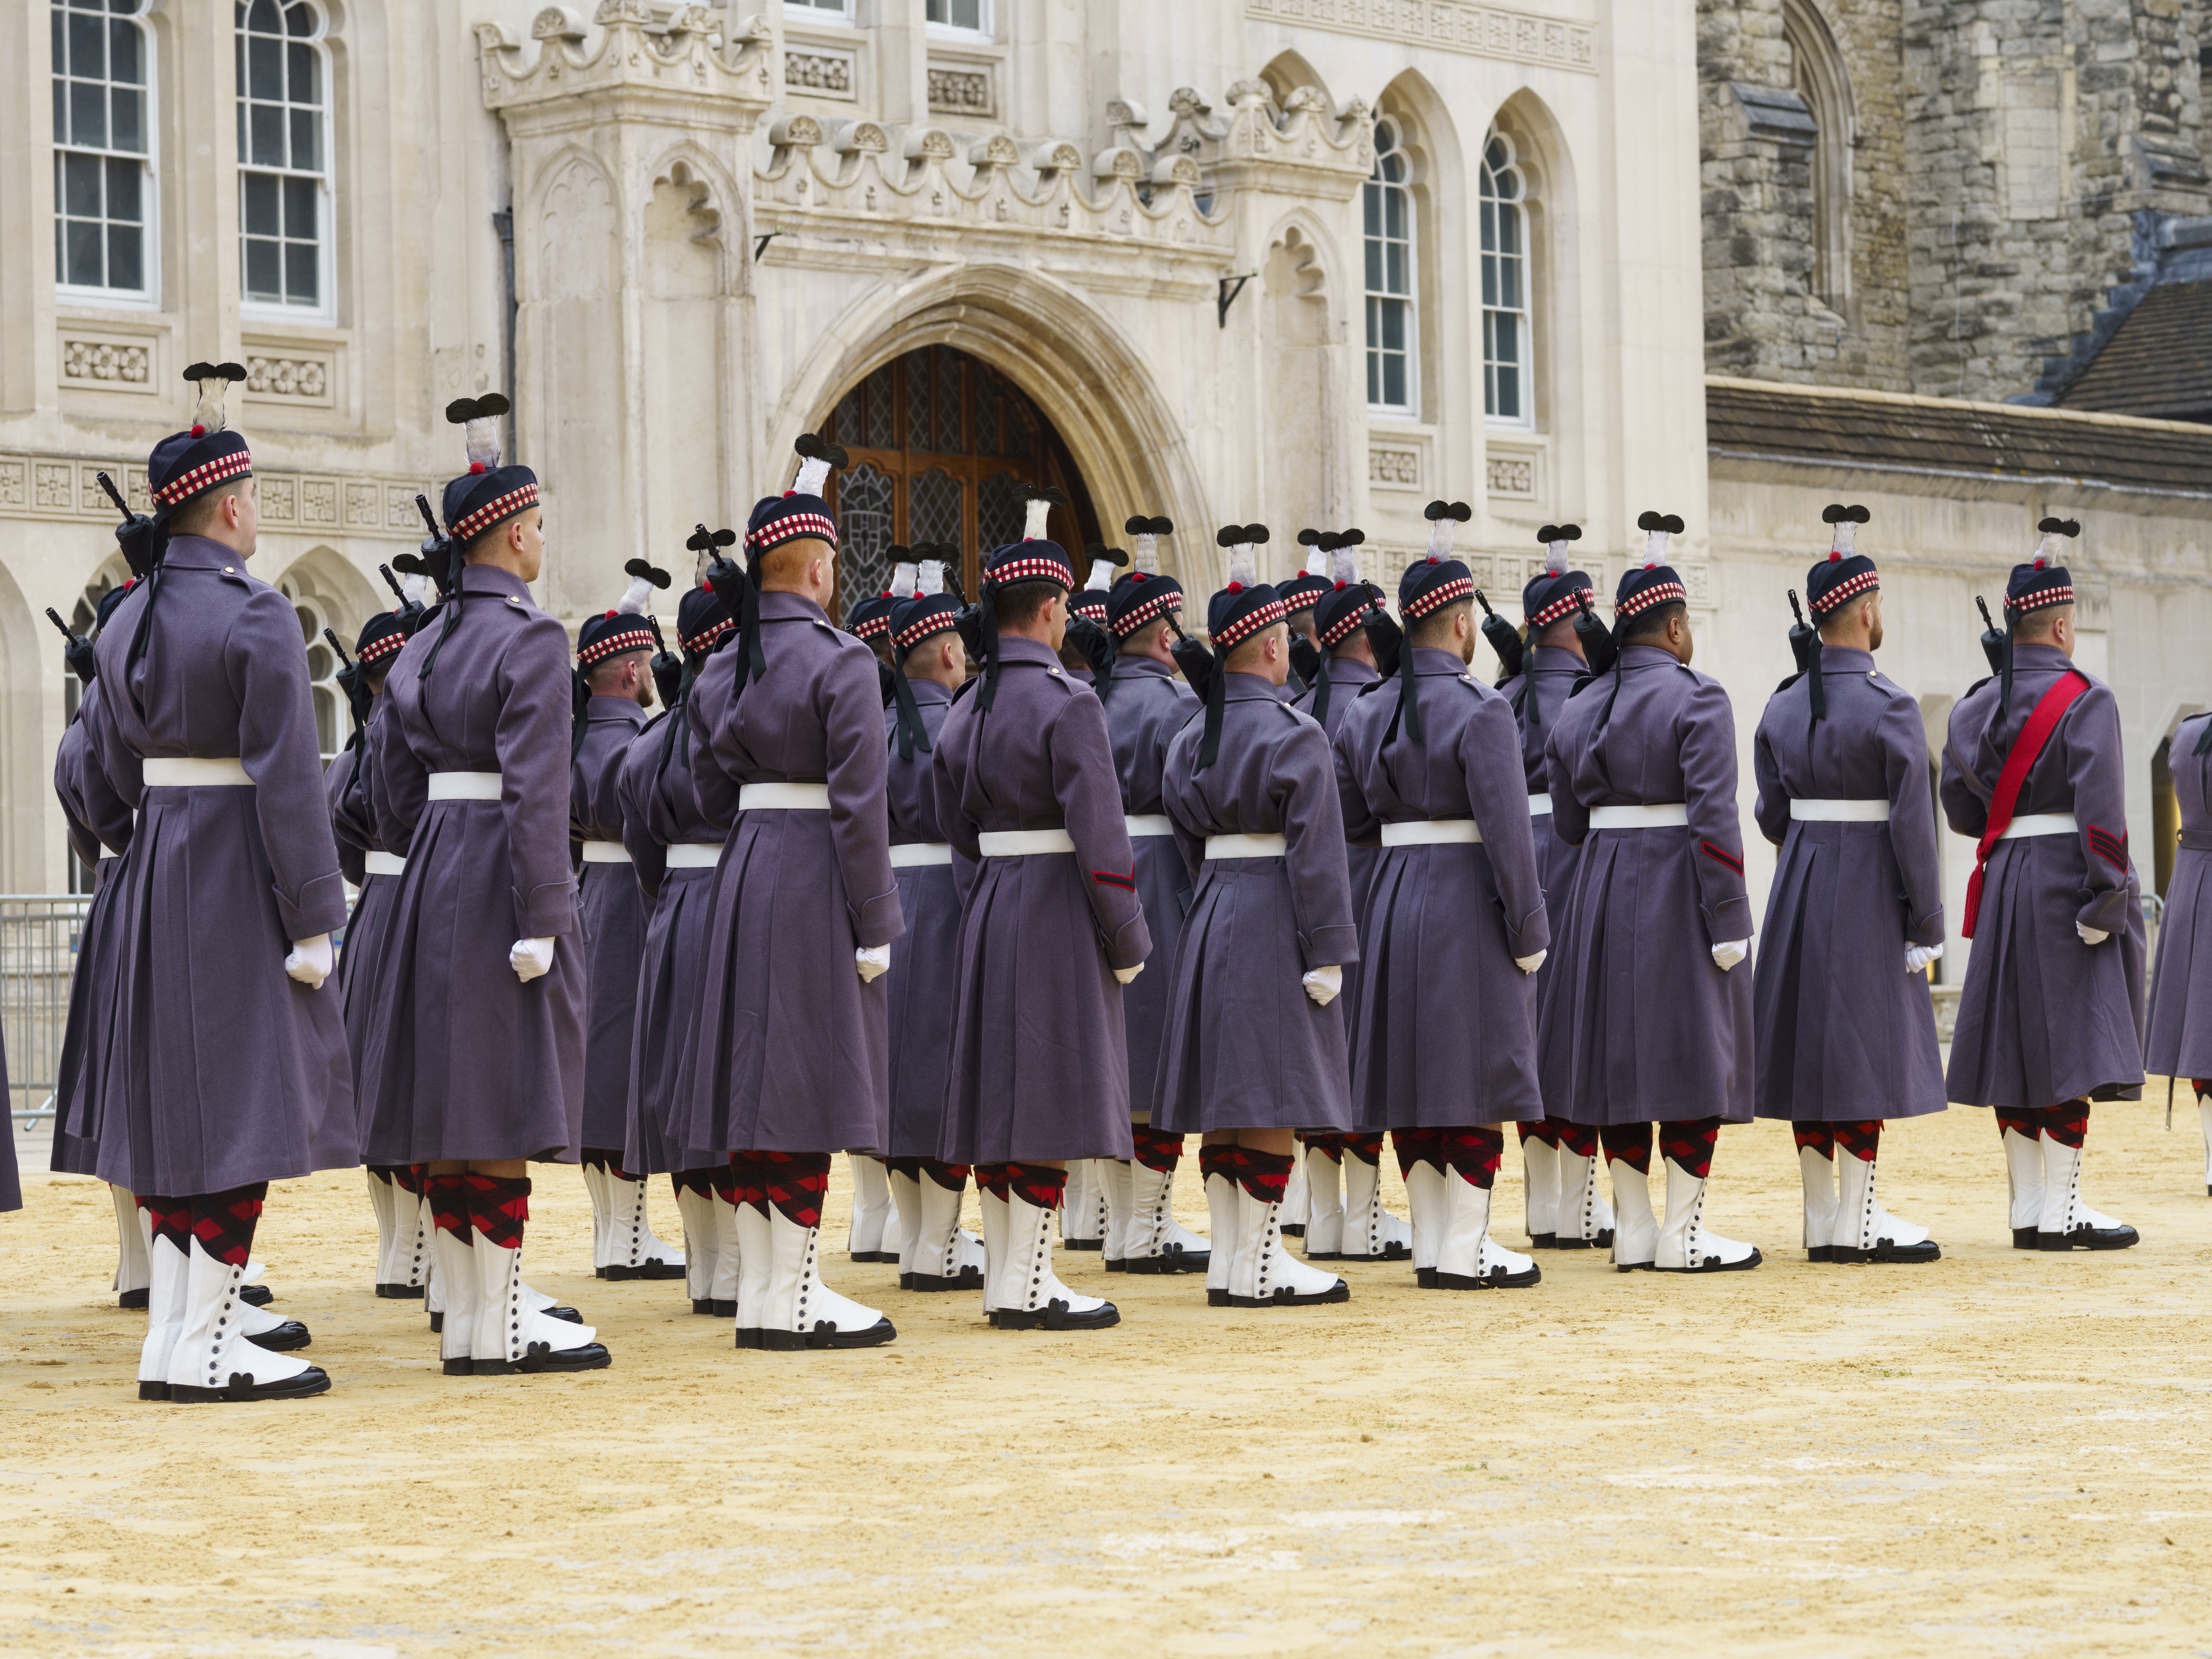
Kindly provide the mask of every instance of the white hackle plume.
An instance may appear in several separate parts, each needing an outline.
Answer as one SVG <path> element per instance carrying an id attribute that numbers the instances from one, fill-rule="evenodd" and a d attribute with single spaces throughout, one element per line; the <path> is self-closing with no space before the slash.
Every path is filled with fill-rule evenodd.
<path id="1" fill-rule="evenodd" d="M 1832 560 L 1846 559 L 1854 556 L 1856 523 L 1850 518 L 1844 518 L 1833 526 L 1831 555 Z"/>
<path id="2" fill-rule="evenodd" d="M 1357 548 L 1351 546 L 1340 546 L 1331 551 L 1328 556 L 1332 567 L 1329 575 L 1338 588 L 1356 585 L 1358 580 Z"/>
<path id="3" fill-rule="evenodd" d="M 1256 562 L 1254 553 L 1254 544 L 1248 542 L 1237 542 L 1228 550 L 1227 584 L 1233 587 L 1249 587 L 1257 584 Z"/>
<path id="4" fill-rule="evenodd" d="M 890 592 L 893 598 L 902 599 L 916 597 L 921 568 L 916 562 L 900 562 L 896 565 Z"/>
<path id="5" fill-rule="evenodd" d="M 401 577 L 401 589 L 405 600 L 410 604 L 418 605 L 423 605 L 429 591 L 429 578 L 426 574 L 409 573 Z"/>
<path id="6" fill-rule="evenodd" d="M 222 432 L 228 426 L 225 402 L 230 381 L 220 373 L 209 372 L 197 380 L 197 398 L 191 424 L 209 434 Z"/>
<path id="7" fill-rule="evenodd" d="M 1447 559 L 1452 556 L 1455 521 L 1449 514 L 1431 520 L 1428 546 L 1430 558 L 1439 560 Z"/>
<path id="8" fill-rule="evenodd" d="M 1645 568 L 1652 568 L 1664 564 L 1668 556 L 1672 533 L 1663 524 L 1650 528 L 1647 532 L 1647 542 L 1643 564 Z"/>
<path id="9" fill-rule="evenodd" d="M 653 583 L 645 575 L 634 575 L 615 609 L 619 614 L 642 615 L 647 610 L 653 591 Z"/>
<path id="10" fill-rule="evenodd" d="M 1548 542 L 1546 560 L 1546 574 L 1555 577 L 1565 574 L 1570 568 L 1571 542 L 1565 539 L 1555 539 Z"/>
<path id="11" fill-rule="evenodd" d="M 1085 586 L 1086 590 L 1105 590 L 1110 587 L 1118 567 L 1111 558 L 1102 556 L 1092 558 Z"/>
<path id="12" fill-rule="evenodd" d="M 1048 497 L 1037 496 L 1028 500 L 1024 504 L 1024 540 L 1046 540 L 1050 508 L 1053 504 Z"/>
<path id="13" fill-rule="evenodd" d="M 1130 549 L 1133 569 L 1149 576 L 1157 574 L 1159 569 L 1158 538 L 1156 533 L 1147 531 L 1133 534 Z"/>
<path id="14" fill-rule="evenodd" d="M 945 561 L 932 559 L 920 562 L 914 593 L 919 597 L 932 597 L 944 592 Z"/>
<path id="15" fill-rule="evenodd" d="M 463 423 L 463 433 L 466 456 L 471 466 L 481 466 L 487 471 L 495 470 L 500 463 L 500 431 L 501 415 L 485 415 L 469 419 Z"/>
<path id="16" fill-rule="evenodd" d="M 825 457 L 808 456 L 801 459 L 793 487 L 793 494 L 820 495 L 832 468 L 832 462 Z"/>
<path id="17" fill-rule="evenodd" d="M 2066 552 L 2065 543 L 2072 538 L 2069 531 L 2054 520 L 2045 520 L 2042 536 L 2033 562 L 2034 568 L 2040 569 L 2062 562 Z"/>
<path id="18" fill-rule="evenodd" d="M 1307 548 L 1302 574 L 1330 580 L 1334 550 L 1325 548 L 1319 540 Z"/>

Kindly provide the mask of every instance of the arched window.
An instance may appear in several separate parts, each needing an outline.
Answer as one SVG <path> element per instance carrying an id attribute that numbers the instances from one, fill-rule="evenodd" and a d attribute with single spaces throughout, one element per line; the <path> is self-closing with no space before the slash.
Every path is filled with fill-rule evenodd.
<path id="1" fill-rule="evenodd" d="M 295 574 L 288 574 L 278 581 L 278 588 L 292 604 L 301 628 L 308 665 L 312 699 L 320 751 L 326 767 L 350 737 L 350 710 L 336 678 L 340 663 L 322 635 L 326 625 L 343 640 L 350 640 L 358 627 L 342 617 L 333 601 L 317 589 L 311 580 L 302 580 Z"/>
<path id="2" fill-rule="evenodd" d="M 1826 23 L 1809 0 L 1784 0 L 1784 38 L 1789 53 L 1791 86 L 1802 97 L 1816 129 L 1810 163 L 1812 291 L 1832 309 L 1843 311 L 1851 298 L 1850 210 L 1854 185 L 1852 161 L 1856 118 L 1848 70 Z"/>
<path id="3" fill-rule="evenodd" d="M 151 35 L 139 19 L 146 0 L 52 0 L 50 15 L 57 282 L 72 298 L 147 301 L 155 299 Z"/>
<path id="4" fill-rule="evenodd" d="M 1493 129 L 1485 144 L 1479 186 L 1486 413 L 1491 421 L 1528 425 L 1533 414 L 1528 221 L 1525 183 L 1510 137 Z"/>
<path id="5" fill-rule="evenodd" d="M 333 308 L 329 253 L 331 240 L 329 90 L 321 14 L 309 0 L 235 0 L 237 153 L 240 194 L 242 299 L 250 306 L 326 317 Z"/>
<path id="6" fill-rule="evenodd" d="M 1364 191 L 1364 221 L 1367 399 L 1371 409 L 1410 413 L 1415 409 L 1416 325 L 1414 278 L 1414 203 L 1409 184 L 1410 167 L 1396 121 L 1384 116 L 1375 125 L 1376 163 Z"/>

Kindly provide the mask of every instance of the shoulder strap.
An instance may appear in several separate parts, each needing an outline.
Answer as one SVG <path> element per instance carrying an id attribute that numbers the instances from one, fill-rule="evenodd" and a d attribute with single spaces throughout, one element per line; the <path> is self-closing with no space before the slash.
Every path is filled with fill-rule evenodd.
<path id="1" fill-rule="evenodd" d="M 1961 932 L 1964 938 L 1973 939 L 1978 917 L 1986 860 L 2014 818 L 2017 799 L 2029 774 L 2039 758 L 2059 723 L 2074 702 L 2089 689 L 2089 683 L 2078 669 L 2071 669 L 2043 694 L 2005 758 L 1991 801 L 1985 828 L 1976 848 L 1976 865 L 1970 879 Z"/>

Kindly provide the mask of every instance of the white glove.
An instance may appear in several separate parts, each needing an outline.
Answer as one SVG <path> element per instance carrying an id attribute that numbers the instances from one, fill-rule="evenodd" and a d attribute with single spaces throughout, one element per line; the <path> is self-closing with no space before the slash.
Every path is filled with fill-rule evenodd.
<path id="1" fill-rule="evenodd" d="M 519 939 L 511 948 L 509 955 L 510 965 L 520 981 L 526 984 L 550 972 L 554 959 L 555 940 L 551 938 Z"/>
<path id="2" fill-rule="evenodd" d="M 1711 946 L 1711 952 L 1713 961 L 1723 971 L 1728 971 L 1745 960 L 1748 952 L 1748 940 L 1717 943 Z"/>
<path id="3" fill-rule="evenodd" d="M 1516 965 L 1526 975 L 1532 975 L 1540 969 L 1547 958 L 1548 950 L 1540 950 L 1533 955 L 1515 958 Z"/>
<path id="4" fill-rule="evenodd" d="M 295 940 L 284 962 L 284 970 L 288 976 L 313 990 L 319 989 L 333 971 L 334 956 L 330 935 L 326 933 L 306 939 Z"/>
<path id="5" fill-rule="evenodd" d="M 2106 931 L 2094 928 L 2076 921 L 2075 926 L 2077 934 L 2085 945 L 2094 947 L 2105 942 L 2111 935 Z"/>
<path id="6" fill-rule="evenodd" d="M 1944 946 L 1940 943 L 1932 946 L 1908 945 L 1905 951 L 1906 971 L 1910 975 L 1923 974 L 1930 963 L 1942 957 Z"/>
<path id="7" fill-rule="evenodd" d="M 1340 994 L 1343 975 L 1341 965 L 1329 965 L 1307 971 L 1303 975 L 1301 982 L 1306 994 L 1318 1006 L 1326 1007 Z"/>
<path id="8" fill-rule="evenodd" d="M 856 969 L 861 983 L 867 984 L 887 971 L 890 959 L 890 946 L 886 945 L 855 949 Z"/>
<path id="9" fill-rule="evenodd" d="M 1130 983 L 1142 972 L 1144 964 L 1140 963 L 1126 969 L 1118 969 L 1111 970 L 1113 976 L 1118 983 L 1125 986 Z"/>

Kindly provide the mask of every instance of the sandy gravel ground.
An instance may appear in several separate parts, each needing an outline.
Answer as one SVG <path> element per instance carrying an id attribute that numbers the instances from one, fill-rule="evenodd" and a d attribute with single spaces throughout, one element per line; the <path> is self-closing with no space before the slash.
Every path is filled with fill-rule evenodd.
<path id="1" fill-rule="evenodd" d="M 825 1650 L 905 1653 L 1929 1654 L 2206 1653 L 2212 1646 L 2208 1227 L 2199 1134 L 2185 1103 L 2170 1135 L 2153 1104 L 2099 1109 L 2086 1191 L 2147 1235 L 2133 1252 L 2046 1257 L 2005 1247 L 2002 1168 L 1989 1117 L 1965 1110 L 1894 1129 L 1884 1150 L 1889 1206 L 1933 1226 L 1948 1255 L 1931 1267 L 1815 1267 L 1802 1261 L 1789 1133 L 1764 1124 L 1724 1136 L 1708 1221 L 1768 1250 L 1760 1271 L 1699 1279 L 1614 1275 L 1595 1255 L 1549 1255 L 1530 1292 L 1416 1292 L 1402 1267 L 1357 1268 L 1348 1305 L 1301 1310 L 1208 1311 L 1195 1281 L 1105 1276 L 1094 1257 L 1063 1257 L 1072 1283 L 1117 1298 L 1124 1326 L 1096 1336 L 991 1332 L 973 1297 L 899 1294 L 891 1269 L 836 1263 L 832 1282 L 891 1313 L 899 1342 L 857 1355 L 737 1352 L 726 1327 L 679 1310 L 676 1285 L 596 1283 L 588 1273 L 587 1200 L 572 1171 L 541 1176 L 529 1275 L 598 1323 L 617 1365 L 582 1378 L 444 1379 L 417 1305 L 373 1298 L 371 1216 L 357 1173 L 293 1183 L 273 1194 L 258 1247 L 285 1314 L 307 1319 L 337 1389 L 314 1402 L 240 1407 L 140 1405 L 131 1380 L 143 1317 L 112 1306 L 110 1206 L 92 1182 L 41 1179 L 0 1231 L 0 1651 L 145 1655 L 689 1654 Z M 1520 1242 L 1518 1170 L 1500 1188 L 1507 1242 Z M 1204 1226 L 1194 1169 L 1186 1166 L 1185 1221 Z M 841 1164 L 831 1203 L 840 1240 L 848 1189 Z M 663 1189 L 654 1221 L 672 1237 L 676 1211 Z"/>

